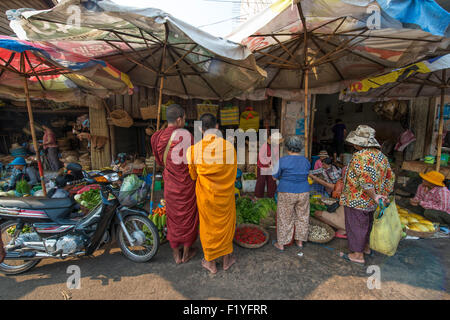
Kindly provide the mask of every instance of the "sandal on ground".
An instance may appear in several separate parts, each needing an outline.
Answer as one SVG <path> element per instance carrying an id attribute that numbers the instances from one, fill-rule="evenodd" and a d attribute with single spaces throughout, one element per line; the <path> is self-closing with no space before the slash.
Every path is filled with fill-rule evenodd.
<path id="1" fill-rule="evenodd" d="M 347 239 L 347 236 L 339 233 L 336 231 L 335 233 L 335 237 L 338 238 L 343 239 Z"/>
<path id="2" fill-rule="evenodd" d="M 361 262 L 353 260 L 351 260 L 349 256 L 346 254 L 341 252 L 339 256 L 341 258 L 345 260 L 353 263 L 359 265 L 364 266 L 365 264 L 365 262 Z"/>
<path id="3" fill-rule="evenodd" d="M 284 248 L 283 250 L 279 248 L 276 246 L 275 245 L 277 242 L 277 240 L 272 240 L 272 245 L 279 251 L 284 252 Z"/>

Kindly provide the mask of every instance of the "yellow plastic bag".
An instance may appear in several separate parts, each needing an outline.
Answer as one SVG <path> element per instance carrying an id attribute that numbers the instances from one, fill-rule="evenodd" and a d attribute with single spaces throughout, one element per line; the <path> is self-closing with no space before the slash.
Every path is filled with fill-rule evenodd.
<path id="1" fill-rule="evenodd" d="M 244 112 L 241 113 L 240 119 L 239 128 L 245 131 L 249 129 L 253 129 L 257 132 L 258 132 L 259 126 L 259 120 L 260 122 L 259 113 L 255 111 L 254 111 L 252 107 L 247 107 Z"/>
<path id="2" fill-rule="evenodd" d="M 394 197 L 392 198 L 388 207 L 380 206 L 377 209 L 374 214 L 374 218 L 373 227 L 370 236 L 370 248 L 374 250 L 389 256 L 393 256 L 397 249 L 399 243 L 402 237 L 403 232 Z"/>
<path id="3" fill-rule="evenodd" d="M 238 125 L 239 123 L 239 108 L 238 106 L 234 106 L 230 105 L 220 109 L 220 113 L 221 125 Z"/>
<path id="4" fill-rule="evenodd" d="M 219 106 L 216 104 L 211 104 L 213 103 L 209 100 L 206 100 L 202 102 L 204 103 L 197 104 L 197 119 L 199 120 L 202 115 L 208 113 L 209 113 L 217 117 L 218 109 L 219 111 Z"/>

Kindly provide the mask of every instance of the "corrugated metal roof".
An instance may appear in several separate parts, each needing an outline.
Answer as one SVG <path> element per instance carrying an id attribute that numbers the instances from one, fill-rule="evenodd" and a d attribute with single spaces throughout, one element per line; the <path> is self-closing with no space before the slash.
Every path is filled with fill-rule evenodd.
<path id="1" fill-rule="evenodd" d="M 9 26 L 9 21 L 6 16 L 5 12 L 10 9 L 26 8 L 30 8 L 38 10 L 48 9 L 52 7 L 56 4 L 56 0 L 5 0 L 0 2 L 0 34 L 2 35 L 15 36 L 15 34 Z"/>

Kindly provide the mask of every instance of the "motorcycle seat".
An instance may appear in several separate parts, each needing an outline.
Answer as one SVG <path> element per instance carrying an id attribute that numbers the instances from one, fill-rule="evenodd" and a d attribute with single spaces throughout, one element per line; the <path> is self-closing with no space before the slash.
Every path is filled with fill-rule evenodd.
<path id="1" fill-rule="evenodd" d="M 36 197 L 22 198 L 6 197 L 4 198 L 0 198 L 0 206 L 23 209 L 35 210 L 44 211 L 48 218 L 55 222 L 58 222 L 70 215 L 76 202 L 70 198 L 54 198 Z"/>
<path id="2" fill-rule="evenodd" d="M 24 209 L 49 209 L 70 208 L 75 202 L 70 198 L 57 198 L 51 199 L 44 197 L 27 197 L 23 198 L 11 197 L 2 197 L 0 200 L 0 206 L 8 207 L 12 207 Z"/>

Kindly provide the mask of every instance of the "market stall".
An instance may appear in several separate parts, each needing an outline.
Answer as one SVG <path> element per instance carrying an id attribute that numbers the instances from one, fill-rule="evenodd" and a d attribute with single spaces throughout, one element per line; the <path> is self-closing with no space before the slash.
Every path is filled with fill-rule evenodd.
<path id="1" fill-rule="evenodd" d="M 411 64 L 384 74 L 365 79 L 351 84 L 348 89 L 341 94 L 341 99 L 348 101 L 372 101 L 390 99 L 409 99 L 420 96 L 424 97 L 429 101 L 425 107 L 430 110 L 428 120 L 421 118 L 420 122 L 429 124 L 431 131 L 423 149 L 425 154 L 420 154 L 420 158 L 424 159 L 425 163 L 410 162 L 403 165 L 404 170 L 409 170 L 417 172 L 422 172 L 426 171 L 435 163 L 435 171 L 441 170 L 441 161 L 443 161 L 446 167 L 448 160 L 448 154 L 442 154 L 444 123 L 444 118 L 448 119 L 445 97 L 449 92 L 449 88 L 448 81 L 449 75 L 447 71 L 450 65 L 450 55 L 443 55 Z M 435 99 L 431 99 L 427 97 L 440 97 Z M 420 136 L 417 132 L 415 136 Z"/>
<path id="2" fill-rule="evenodd" d="M 1 36 L 0 41 L 1 75 L 2 83 L 0 92 L 2 96 L 17 98 L 18 90 L 24 90 L 20 97 L 25 98 L 29 120 L 29 130 L 32 137 L 34 152 L 38 166 L 42 189 L 45 196 L 46 190 L 44 175 L 44 170 L 41 160 L 38 143 L 36 136 L 31 101 L 32 91 L 41 91 L 45 97 L 49 91 L 49 98 L 60 93 L 73 92 L 75 87 L 95 95 L 107 95 L 109 88 L 121 92 L 128 90 L 128 85 L 120 77 L 120 73 L 110 74 L 110 72 L 115 72 L 113 67 L 99 60 L 93 60 L 74 54 L 68 53 L 61 58 L 61 52 L 45 43 L 32 42 L 19 40 L 11 37 Z"/>
<path id="3" fill-rule="evenodd" d="M 445 52 L 447 44 L 441 27 L 419 23 L 415 25 L 403 23 L 404 18 L 400 13 L 400 8 L 396 6 L 382 6 L 374 2 L 360 1 L 319 1 L 315 0 L 291 1 L 280 0 L 244 23 L 226 38 L 246 45 L 255 53 L 257 61 L 267 72 L 268 76 L 265 82 L 248 95 L 254 99 L 272 96 L 283 98 L 285 109 L 292 103 L 303 110 L 299 115 L 292 114 L 293 121 L 299 125 L 289 125 L 289 131 L 282 134 L 302 134 L 305 138 L 305 155 L 310 156 L 311 151 L 312 131 L 314 123 L 314 109 L 311 105 L 311 94 L 334 94 L 348 86 L 349 82 L 391 68 L 404 66 L 431 53 Z M 427 21 L 432 21 L 432 13 L 421 7 L 421 16 Z M 290 110 L 283 110 L 283 114 L 290 114 Z M 446 19 L 445 11 L 440 14 Z"/>
<path id="4" fill-rule="evenodd" d="M 25 36 L 30 39 L 45 39 L 57 46 L 73 52 L 81 50 L 90 56 L 103 57 L 110 63 L 121 70 L 125 70 L 137 84 L 159 91 L 153 104 L 139 104 L 139 108 L 145 118 L 149 114 L 156 115 L 156 124 L 152 130 L 160 129 L 163 104 L 163 94 L 182 97 L 189 99 L 195 98 L 220 101 L 227 100 L 252 89 L 266 77 L 265 72 L 256 65 L 254 57 L 249 50 L 242 45 L 209 35 L 157 9 L 149 8 L 142 10 L 123 7 L 108 1 L 97 2 L 94 9 L 80 5 L 78 1 L 67 1 L 45 12 L 39 11 L 31 11 L 11 12 L 12 26 L 18 35 Z M 130 128 L 133 123 L 132 117 L 125 111 L 109 106 L 111 112 L 107 114 L 115 126 Z M 79 34 L 79 29 L 68 24 L 68 14 L 66 10 L 68 5 L 78 6 L 80 10 L 80 24 L 85 30 L 83 34 Z M 218 114 L 217 103 L 196 103 L 198 115 L 210 106 L 215 106 Z M 46 21 L 46 29 L 50 28 L 54 31 L 51 35 L 40 27 L 40 21 Z M 62 24 L 67 26 L 66 31 L 59 32 Z M 153 177 L 156 168 L 154 164 Z"/>

